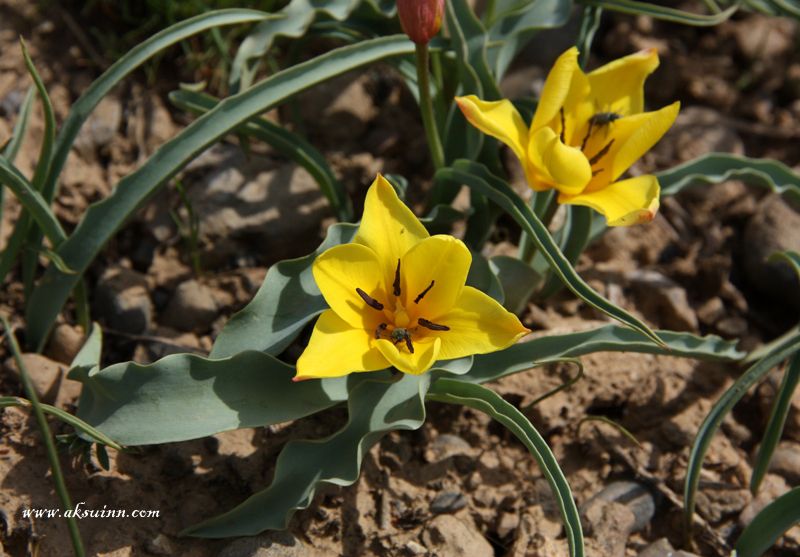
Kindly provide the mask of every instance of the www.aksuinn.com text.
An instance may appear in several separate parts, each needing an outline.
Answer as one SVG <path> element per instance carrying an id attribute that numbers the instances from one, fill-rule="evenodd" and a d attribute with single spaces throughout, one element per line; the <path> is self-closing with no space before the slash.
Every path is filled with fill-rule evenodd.
<path id="1" fill-rule="evenodd" d="M 51 508 L 30 508 L 22 510 L 22 518 L 44 519 L 59 518 L 75 518 L 79 519 L 94 518 L 156 518 L 160 517 L 160 511 L 151 509 L 133 509 L 133 510 L 109 508 L 106 504 L 101 508 L 91 509 L 86 507 L 86 502 L 81 502 L 76 504 L 73 508 L 64 510 Z"/>

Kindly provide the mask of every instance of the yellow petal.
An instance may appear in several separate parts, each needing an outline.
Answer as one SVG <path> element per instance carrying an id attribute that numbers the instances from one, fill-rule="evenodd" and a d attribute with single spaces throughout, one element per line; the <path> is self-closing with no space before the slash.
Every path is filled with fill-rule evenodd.
<path id="1" fill-rule="evenodd" d="M 429 336 L 441 339 L 442 346 L 438 356 L 440 360 L 454 359 L 473 354 L 482 354 L 504 349 L 511 345 L 530 331 L 522 325 L 516 316 L 506 310 L 492 298 L 477 289 L 468 286 L 463 289 L 454 309 L 438 319 L 437 323 L 450 327 L 450 331 L 431 332 Z"/>
<path id="2" fill-rule="evenodd" d="M 404 343 L 400 343 L 396 346 L 386 339 L 377 340 L 375 343 L 382 354 L 394 367 L 403 372 L 411 374 L 421 374 L 428 370 L 438 358 L 441 346 L 441 341 L 437 338 L 432 338 L 422 342 L 415 342 L 414 345 L 415 350 L 413 354 L 410 353 Z"/>
<path id="3" fill-rule="evenodd" d="M 430 235 L 412 212 L 398 197 L 394 188 L 379 174 L 367 192 L 362 221 L 353 241 L 369 247 L 378 255 L 387 277 L 392 276 L 398 260 L 414 245 Z"/>
<path id="4" fill-rule="evenodd" d="M 353 328 L 330 309 L 322 313 L 315 326 L 308 345 L 297 361 L 297 373 L 294 380 L 343 376 L 353 372 L 374 371 L 387 368 L 390 364 L 377 348 L 373 346 L 368 332 L 359 328 Z"/>
<path id="5" fill-rule="evenodd" d="M 452 308 L 460 295 L 468 274 L 472 257 L 464 243 L 454 237 L 445 235 L 436 235 L 420 242 L 409 251 L 402 260 L 401 271 L 402 298 L 409 315 L 413 317 L 423 317 L 432 321 Z M 421 299 L 418 297 L 425 292 Z"/>
<path id="6" fill-rule="evenodd" d="M 579 148 L 566 145 L 562 143 L 558 136 L 552 129 L 545 127 L 535 132 L 531 138 L 529 149 L 529 159 L 532 166 L 549 180 L 551 186 L 566 194 L 576 194 L 582 192 L 592 177 L 592 170 L 586 157 Z"/>
<path id="7" fill-rule="evenodd" d="M 359 288 L 372 298 L 385 305 L 388 299 L 384 287 L 385 281 L 384 270 L 375 252 L 368 247 L 358 244 L 344 244 L 327 249 L 314 262 L 312 269 L 313 276 L 324 298 L 333 311 L 351 326 L 370 327 L 374 321 L 368 317 L 381 318 L 384 313 L 369 306 L 355 290 Z"/>
<path id="8" fill-rule="evenodd" d="M 496 138 L 510 147 L 521 161 L 525 160 L 528 137 L 527 127 L 520 114 L 509 100 L 503 100 L 490 102 L 481 100 L 474 95 L 462 97 L 456 97 L 456 102 L 467 120 L 475 127 L 484 133 Z"/>
<path id="9" fill-rule="evenodd" d="M 559 202 L 570 204 L 587 206 L 601 213 L 605 216 L 609 226 L 628 226 L 651 221 L 656 215 L 659 205 L 660 186 L 654 175 L 645 175 L 616 182 L 596 191 L 573 196 L 559 195 Z"/>
<path id="10" fill-rule="evenodd" d="M 659 59 L 656 49 L 650 48 L 628 56 L 615 60 L 589 73 L 588 77 L 592 93 L 596 103 L 598 112 L 616 112 L 626 116 L 642 112 L 644 108 L 644 80 L 659 66 Z"/>
<path id="11" fill-rule="evenodd" d="M 560 121 L 559 112 L 564 106 L 573 83 L 574 74 L 581 71 L 578 65 L 578 48 L 572 47 L 563 53 L 557 60 L 547 76 L 530 129 L 533 132 L 552 123 L 557 117 Z"/>
<path id="12" fill-rule="evenodd" d="M 616 146 L 617 152 L 612 158 L 613 162 L 613 169 L 611 179 L 615 180 L 645 153 L 653 147 L 673 124 L 678 114 L 680 107 L 680 103 L 676 102 L 657 111 L 645 113 L 630 118 L 631 122 L 623 123 L 619 121 L 614 123 L 613 135 L 621 145 Z M 622 124 L 617 130 L 616 123 Z"/>

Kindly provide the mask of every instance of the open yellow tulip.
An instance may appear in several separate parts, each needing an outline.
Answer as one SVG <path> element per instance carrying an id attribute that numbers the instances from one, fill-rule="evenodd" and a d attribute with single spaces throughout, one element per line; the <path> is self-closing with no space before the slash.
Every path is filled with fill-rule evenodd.
<path id="1" fill-rule="evenodd" d="M 486 102 L 472 95 L 455 99 L 468 121 L 483 132 L 498 139 L 510 147 L 522 163 L 529 186 L 536 191 L 557 189 L 559 203 L 589 206 L 603 214 L 610 226 L 625 226 L 653 220 L 658 209 L 660 188 L 656 176 L 646 175 L 617 181 L 619 177 L 660 139 L 673 123 L 679 110 L 678 101 L 654 112 L 644 112 L 643 85 L 647 76 L 655 70 L 659 62 L 654 48 L 613 61 L 585 75 L 578 64 L 578 50 L 573 47 L 560 56 L 548 75 L 531 125 L 527 127 L 519 113 L 509 100 Z"/>
<path id="2" fill-rule="evenodd" d="M 430 369 L 436 360 L 447 360 L 504 349 L 529 332 L 516 317 L 483 292 L 465 285 L 472 255 L 461 241 L 446 235 L 431 236 L 410 210 L 397 196 L 391 185 L 379 174 L 367 193 L 363 217 L 353 243 L 336 246 L 323 252 L 313 263 L 313 276 L 330 309 L 323 312 L 316 324 L 307 347 L 298 360 L 296 380 L 342 376 L 354 372 L 381 370 L 393 366 L 404 373 L 420 374 Z"/>

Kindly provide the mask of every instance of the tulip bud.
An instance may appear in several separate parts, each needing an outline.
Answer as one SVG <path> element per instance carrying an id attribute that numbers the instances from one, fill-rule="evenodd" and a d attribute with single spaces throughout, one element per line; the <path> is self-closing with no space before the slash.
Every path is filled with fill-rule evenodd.
<path id="1" fill-rule="evenodd" d="M 444 0 L 397 0 L 397 9 L 402 28 L 412 41 L 417 44 L 426 44 L 440 31 L 444 12 Z"/>

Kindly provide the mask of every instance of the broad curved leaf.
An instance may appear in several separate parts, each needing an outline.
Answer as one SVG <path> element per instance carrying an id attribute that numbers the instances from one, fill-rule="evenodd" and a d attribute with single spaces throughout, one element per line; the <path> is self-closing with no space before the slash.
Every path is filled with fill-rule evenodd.
<path id="1" fill-rule="evenodd" d="M 778 498 L 764 508 L 742 532 L 735 545 L 736 557 L 761 557 L 783 534 L 800 521 L 800 487 L 796 487 Z"/>
<path id="2" fill-rule="evenodd" d="M 429 400 L 461 405 L 485 412 L 509 429 L 526 447 L 536 460 L 549 483 L 559 507 L 563 519 L 571 557 L 581 557 L 585 554 L 580 517 L 568 483 L 555 457 L 546 442 L 525 416 L 519 410 L 492 391 L 479 385 L 465 383 L 459 380 L 442 378 L 432 384 L 427 396 Z"/>
<path id="3" fill-rule="evenodd" d="M 147 200 L 156 190 L 203 150 L 254 116 L 281 102 L 300 91 L 339 74 L 388 57 L 413 52 L 414 44 L 402 36 L 391 36 L 341 48 L 280 72 L 243 92 L 223 100 L 216 107 L 193 122 L 174 138 L 162 146 L 146 163 L 120 181 L 110 196 L 90 207 L 73 233 L 59 248 L 59 254 L 68 266 L 77 271 L 79 275 L 65 275 L 50 265 L 31 297 L 28 314 L 28 340 L 33 347 L 42 347 L 57 316 L 76 282 L 105 244 L 131 214 Z"/>
<path id="4" fill-rule="evenodd" d="M 274 479 L 270 487 L 252 496 L 231 511 L 185 530 L 182 534 L 208 538 L 255 535 L 267 529 L 285 529 L 294 510 L 306 508 L 311 502 L 317 486 L 323 482 L 341 486 L 351 485 L 358 479 L 363 456 L 385 433 L 395 430 L 411 430 L 419 428 L 425 420 L 424 398 L 430 382 L 430 374 L 414 375 L 403 374 L 398 380 L 388 377 L 382 381 L 366 380 L 351 391 L 349 399 L 349 420 L 345 427 L 330 437 L 317 441 L 289 441 L 278 457 Z"/>
<path id="5" fill-rule="evenodd" d="M 599 328 L 581 332 L 558 335 L 545 336 L 518 343 L 503 351 L 475 356 L 472 370 L 459 380 L 480 383 L 494 380 L 533 367 L 534 363 L 561 358 L 577 357 L 596 352 L 630 352 L 656 354 L 707 360 L 740 360 L 745 354 L 737 350 L 734 343 L 715 336 L 698 337 L 688 333 L 679 333 L 667 331 L 658 331 L 659 336 L 665 343 L 664 348 L 654 344 L 637 332 L 627 328 L 613 325 L 608 325 Z"/>
<path id="6" fill-rule="evenodd" d="M 656 343 L 664 345 L 658 336 L 643 322 L 604 298 L 590 287 L 577 273 L 561 251 L 544 225 L 504 180 L 492 175 L 483 165 L 465 160 L 458 160 L 452 167 L 439 170 L 435 176 L 451 181 L 460 182 L 481 193 L 504 209 L 538 245 L 542 253 L 547 259 L 552 269 L 573 292 L 588 304 L 613 318 L 638 331 Z"/>
<path id="7" fill-rule="evenodd" d="M 631 0 L 577 0 L 580 3 L 632 15 L 645 15 L 656 19 L 694 26 L 715 26 L 729 19 L 739 8 L 738 2 L 724 11 L 708 15 L 699 14 L 646 2 Z"/>
<path id="8" fill-rule="evenodd" d="M 689 186 L 700 184 L 715 184 L 734 179 L 742 180 L 751 184 L 766 187 L 777 193 L 800 200 L 800 176 L 782 162 L 766 159 L 757 159 L 722 153 L 711 153 L 687 162 L 666 171 L 657 174 L 663 195 L 672 195 Z"/>
<path id="9" fill-rule="evenodd" d="M 43 197 L 24 176 L 20 173 L 18 169 L 8 162 L 4 157 L 0 156 L 0 181 L 12 191 L 26 211 L 38 224 L 52 244 L 57 247 L 66 239 L 66 234 L 48 204 Z"/>

